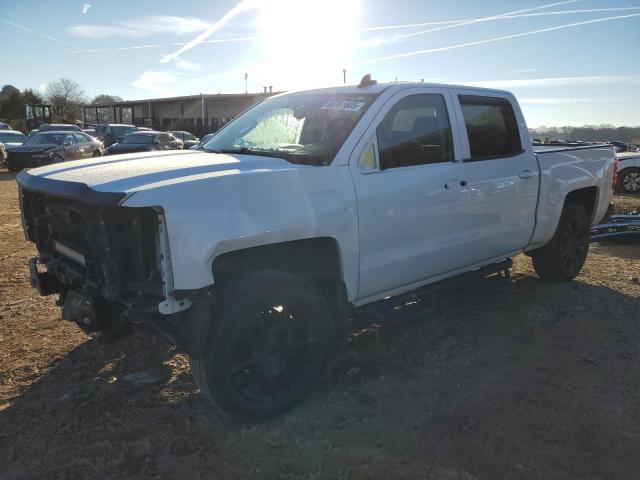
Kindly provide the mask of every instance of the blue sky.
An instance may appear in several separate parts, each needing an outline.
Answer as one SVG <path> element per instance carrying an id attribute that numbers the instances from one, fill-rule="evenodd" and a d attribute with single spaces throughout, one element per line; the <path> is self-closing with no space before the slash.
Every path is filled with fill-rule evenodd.
<path id="1" fill-rule="evenodd" d="M 245 92 L 244 73 L 248 74 L 248 90 L 257 91 L 271 84 L 275 90 L 297 89 L 342 83 L 342 69 L 346 69 L 348 82 L 356 82 L 367 72 L 380 81 L 405 80 L 491 86 L 513 91 L 520 101 L 530 126 L 599 124 L 640 125 L 640 0 L 456 0 L 448 2 L 425 0 L 306 0 L 180 1 L 62 0 L 54 2 L 0 0 L 0 41 L 6 48 L 0 83 L 42 89 L 47 83 L 65 76 L 79 82 L 90 96 L 105 92 L 131 99 L 190 94 Z"/>

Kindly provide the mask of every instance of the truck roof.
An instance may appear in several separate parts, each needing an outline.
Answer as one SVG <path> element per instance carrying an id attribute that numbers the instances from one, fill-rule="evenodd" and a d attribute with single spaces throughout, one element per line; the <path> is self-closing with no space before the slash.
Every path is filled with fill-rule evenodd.
<path id="1" fill-rule="evenodd" d="M 473 90 L 480 92 L 497 92 L 505 94 L 510 94 L 510 92 L 504 90 L 481 87 L 476 87 L 464 85 L 448 84 L 421 82 L 397 81 L 393 82 L 377 83 L 360 87 L 357 85 L 347 85 L 295 91 L 284 93 L 283 95 L 290 93 L 323 93 L 346 94 L 370 93 L 379 94 L 389 89 L 403 90 L 409 87 L 419 87 L 450 88 Z"/>

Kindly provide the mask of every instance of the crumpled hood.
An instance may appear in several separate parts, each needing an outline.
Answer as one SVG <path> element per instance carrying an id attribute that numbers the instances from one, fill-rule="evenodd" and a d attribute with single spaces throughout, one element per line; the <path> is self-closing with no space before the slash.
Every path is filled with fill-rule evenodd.
<path id="1" fill-rule="evenodd" d="M 22 172 L 24 182 L 27 176 L 35 177 L 41 185 L 52 180 L 57 180 L 71 184 L 85 185 L 90 189 L 97 192 L 115 192 L 127 194 L 180 183 L 203 180 L 210 178 L 229 175 L 301 168 L 314 168 L 294 165 L 282 159 L 247 155 L 214 154 L 195 150 L 176 150 L 163 152 L 149 152 L 109 156 L 54 164 Z"/>

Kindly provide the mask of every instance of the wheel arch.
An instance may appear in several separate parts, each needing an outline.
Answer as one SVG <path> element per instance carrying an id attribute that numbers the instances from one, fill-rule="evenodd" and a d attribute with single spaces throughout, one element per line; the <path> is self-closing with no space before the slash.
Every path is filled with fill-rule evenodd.
<path id="1" fill-rule="evenodd" d="M 597 186 L 590 186 L 577 189 L 567 193 L 564 203 L 565 205 L 569 203 L 580 205 L 584 208 L 591 220 L 592 220 L 595 213 L 599 190 Z"/>

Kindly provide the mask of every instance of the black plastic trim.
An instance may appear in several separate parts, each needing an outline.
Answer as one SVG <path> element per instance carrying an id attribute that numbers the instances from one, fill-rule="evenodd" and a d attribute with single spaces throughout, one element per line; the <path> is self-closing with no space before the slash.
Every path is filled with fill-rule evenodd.
<path id="1" fill-rule="evenodd" d="M 100 192 L 92 189 L 83 183 L 50 179 L 29 174 L 24 170 L 18 174 L 16 179 L 19 186 L 25 190 L 58 197 L 77 200 L 83 203 L 98 206 L 118 206 L 127 194 L 120 192 Z"/>

